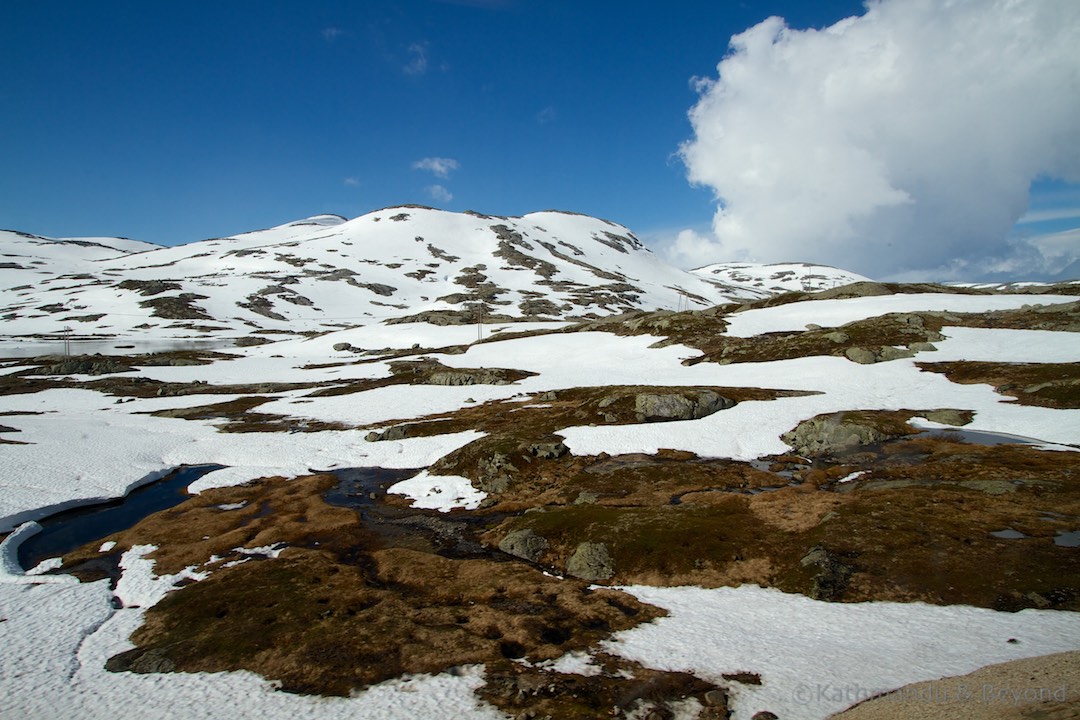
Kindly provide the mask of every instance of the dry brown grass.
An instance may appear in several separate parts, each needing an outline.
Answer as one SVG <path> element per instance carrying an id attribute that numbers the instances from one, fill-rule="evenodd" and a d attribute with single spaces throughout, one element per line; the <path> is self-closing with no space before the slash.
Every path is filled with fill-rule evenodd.
<path id="1" fill-rule="evenodd" d="M 1013 397 L 1020 404 L 1056 408 L 1080 409 L 1080 363 L 1002 363 L 963 361 L 937 363 L 918 363 L 919 368 L 926 371 L 945 374 L 951 382 L 965 384 L 990 384 L 999 393 Z"/>
<path id="2" fill-rule="evenodd" d="M 118 543 L 115 554 L 136 544 L 153 543 L 160 547 L 151 556 L 159 573 L 174 572 L 188 565 L 213 570 L 209 579 L 179 588 L 147 612 L 145 625 L 132 637 L 138 648 L 114 662 L 114 667 L 133 667 L 146 653 L 166 658 L 175 670 L 192 672 L 248 669 L 281 682 L 284 688 L 296 692 L 344 695 L 354 689 L 406 673 L 440 672 L 456 665 L 494 662 L 504 658 L 554 659 L 570 650 L 588 648 L 612 633 L 659 616 L 662 612 L 616 590 L 590 590 L 585 582 L 550 577 L 525 563 L 483 557 L 454 559 L 436 554 L 425 539 L 382 535 L 363 523 L 354 510 L 326 505 L 320 495 L 335 483 L 331 476 L 311 476 L 287 482 L 274 478 L 243 487 L 208 491 L 110 538 Z M 253 560 L 228 568 L 223 561 L 241 557 L 234 548 L 287 544 L 280 558 Z M 67 567 L 76 571 L 99 558 L 97 541 L 65 558 Z M 245 503 L 242 509 L 220 509 L 230 503 Z"/>

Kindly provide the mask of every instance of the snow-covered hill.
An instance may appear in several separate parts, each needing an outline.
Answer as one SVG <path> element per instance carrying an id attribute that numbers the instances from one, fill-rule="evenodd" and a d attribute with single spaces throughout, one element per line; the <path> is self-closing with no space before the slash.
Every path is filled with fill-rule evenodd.
<path id="1" fill-rule="evenodd" d="M 152 331 L 152 336 L 239 336 L 261 331 L 310 332 L 418 316 L 440 323 L 472 322 L 481 311 L 487 319 L 562 319 L 611 315 L 631 310 L 702 308 L 733 300 L 751 299 L 790 289 L 820 289 L 863 278 L 820 266 L 713 266 L 690 273 L 674 267 L 652 253 L 624 226 L 587 216 L 550 211 L 509 218 L 409 206 L 384 209 L 350 220 L 334 215 L 321 215 L 263 230 L 173 247 L 161 247 L 120 239 L 51 240 L 7 231 L 0 234 L 0 312 L 7 336 L 51 335 L 73 325 L 76 335 L 114 337 Z"/>
<path id="2" fill-rule="evenodd" d="M 284 720 L 610 716 L 716 717 L 821 720 L 876 692 L 886 701 L 913 696 L 893 688 L 1079 647 L 1080 491 L 1074 481 L 1080 437 L 1080 313 L 1074 286 L 977 291 L 879 284 L 816 296 L 801 291 L 841 283 L 842 272 L 808 266 L 729 266 L 704 278 L 665 266 L 616 225 L 552 212 L 512 220 L 397 208 L 350 221 L 330 215 L 225 239 L 117 256 L 112 249 L 5 234 L 2 302 L 23 303 L 3 327 L 48 328 L 74 313 L 106 312 L 91 328 L 152 327 L 150 339 L 186 332 L 227 339 L 247 331 L 357 325 L 218 353 L 143 354 L 111 339 L 105 358 L 5 357 L 0 347 L 0 706 L 4 717 L 122 718 L 136 706 L 148 717 L 235 718 L 238 697 L 247 716 Z M 99 534 L 81 548 L 52 549 L 26 563 L 20 548 L 55 511 L 120 496 L 185 464 L 204 468 L 185 503 Z M 493 322 L 483 327 L 375 321 L 483 301 L 490 312 L 522 317 L 528 300 L 549 302 L 566 315 L 686 303 L 678 289 L 729 296 L 711 277 L 737 295 L 796 289 L 794 295 L 698 312 L 648 313 L 582 324 Z M 164 311 L 195 307 L 211 320 L 149 317 L 159 297 Z M 327 505 L 330 472 L 339 474 L 339 495 L 362 512 Z M 1046 688 L 1065 687 L 1054 671 L 1056 660 L 1037 671 Z"/>
<path id="3" fill-rule="evenodd" d="M 770 264 L 748 263 L 717 263 L 694 269 L 691 272 L 717 284 L 723 291 L 736 290 L 740 296 L 764 297 L 792 291 L 815 292 L 856 282 L 867 281 L 867 277 L 828 266 L 805 263 L 780 263 Z"/>

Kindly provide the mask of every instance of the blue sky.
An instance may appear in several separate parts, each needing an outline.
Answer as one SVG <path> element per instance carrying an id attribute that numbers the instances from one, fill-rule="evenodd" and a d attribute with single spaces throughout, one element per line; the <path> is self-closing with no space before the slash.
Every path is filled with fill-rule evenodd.
<path id="1" fill-rule="evenodd" d="M 51 236 L 120 235 L 169 245 L 259 228 L 327 211 L 351 217 L 388 205 L 416 203 L 496 214 L 519 214 L 542 209 L 568 209 L 615 220 L 660 243 L 682 230 L 708 231 L 717 207 L 712 187 L 691 186 L 678 148 L 695 134 L 686 114 L 700 98 L 692 77 L 715 77 L 731 36 L 777 14 L 793 29 L 822 28 L 864 11 L 860 2 L 655 2 L 559 0 L 370 0 L 363 2 L 4 2 L 0 8 L 0 226 Z M 1076 228 L 1079 199 L 1073 185 L 1050 183 L 1040 206 L 1056 218 L 1025 225 L 1023 232 Z"/>

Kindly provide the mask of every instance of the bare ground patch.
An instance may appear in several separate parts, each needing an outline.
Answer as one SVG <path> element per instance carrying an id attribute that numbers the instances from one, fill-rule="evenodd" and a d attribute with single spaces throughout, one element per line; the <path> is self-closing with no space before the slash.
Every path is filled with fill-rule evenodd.
<path id="1" fill-rule="evenodd" d="M 917 363 L 921 370 L 944 374 L 951 382 L 965 384 L 988 384 L 993 386 L 996 392 L 1016 398 L 1018 404 L 1057 408 L 1080 409 L 1080 363 L 997 363 L 989 362 L 958 361 L 938 363 Z"/>

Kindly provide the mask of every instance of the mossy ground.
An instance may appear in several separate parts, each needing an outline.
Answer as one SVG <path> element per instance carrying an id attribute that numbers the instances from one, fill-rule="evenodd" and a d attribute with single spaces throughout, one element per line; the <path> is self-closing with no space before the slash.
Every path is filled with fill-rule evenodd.
<path id="1" fill-rule="evenodd" d="M 381 534 L 362 521 L 355 510 L 327 505 L 320 496 L 336 482 L 331 476 L 312 476 L 291 481 L 269 480 L 242 487 L 208 491 L 109 538 L 117 543 L 113 556 L 136 544 L 155 543 L 156 572 L 169 573 L 191 565 L 212 572 L 208 579 L 181 587 L 148 611 L 145 624 L 132 638 L 138 647 L 123 658 L 122 666 L 130 666 L 148 652 L 166 659 L 176 670 L 193 672 L 248 669 L 280 682 L 284 690 L 337 695 L 405 673 L 439 672 L 458 665 L 522 658 L 537 661 L 552 660 L 571 650 L 586 649 L 614 633 L 663 614 L 616 590 L 590 589 L 586 583 L 552 577 L 527 564 L 498 554 L 466 558 L 443 557 L 423 535 Z M 66 569 L 88 579 L 100 576 L 99 540 L 64 558 Z M 230 567 L 227 562 L 245 557 L 236 550 L 281 543 L 287 546 L 277 558 L 253 559 Z"/>
<path id="2" fill-rule="evenodd" d="M 936 363 L 918 363 L 919 368 L 925 371 L 941 373 L 955 383 L 967 384 L 978 383 L 992 385 L 997 392 L 1015 398 L 1019 404 L 1056 408 L 1080 409 L 1080 363 L 1005 363 L 959 361 Z"/>
<path id="3" fill-rule="evenodd" d="M 918 600 L 941 604 L 959 603 L 1003 609 L 1050 607 L 1080 610 L 1080 558 L 1073 548 L 1055 545 L 1055 536 L 1080 526 L 1080 469 L 1073 454 L 1014 444 L 984 446 L 896 431 L 895 424 L 915 411 L 880 413 L 881 430 L 896 433 L 890 441 L 816 459 L 774 457 L 770 466 L 674 457 L 626 456 L 543 460 L 544 471 L 531 471 L 550 481 L 544 506 L 506 518 L 484 536 L 493 545 L 512 531 L 529 529 L 549 542 L 538 562 L 561 569 L 579 542 L 605 543 L 614 563 L 613 584 L 694 585 L 717 586 L 752 582 L 810 595 L 820 571 L 801 562 L 816 547 L 824 548 L 850 570 L 850 581 L 832 600 Z M 990 534 L 1009 527 L 1029 535 L 1021 540 L 998 539 Z M 875 421 L 875 412 L 857 413 L 861 423 Z M 518 509 L 523 502 L 513 489 L 509 494 Z"/>
<path id="4" fill-rule="evenodd" d="M 1057 536 L 1080 529 L 1080 468 L 1073 454 L 1011 444 L 986 447 L 917 433 L 906 421 L 927 409 L 848 412 L 849 420 L 875 428 L 883 441 L 813 457 L 777 456 L 753 463 L 708 459 L 669 449 L 652 455 L 573 456 L 560 447 L 560 427 L 636 423 L 635 394 L 710 390 L 737 402 L 774 400 L 794 393 L 761 389 L 628 386 L 572 389 L 479 404 L 453 412 L 390 422 L 408 423 L 408 438 L 477 429 L 486 435 L 436 462 L 430 473 L 466 476 L 490 495 L 480 510 L 469 513 L 469 532 L 487 549 L 470 554 L 450 554 L 417 523 L 378 528 L 350 509 L 327 505 L 322 499 L 334 478 L 318 476 L 209 491 L 115 536 L 117 551 L 152 542 L 160 574 L 194 566 L 213 571 L 209 579 L 180 588 L 147 612 L 146 624 L 132 637 L 138 647 L 123 663 L 154 652 L 182 671 L 249 669 L 279 681 L 286 690 L 339 695 L 408 672 L 436 672 L 465 663 L 486 663 L 489 682 L 478 693 L 508 712 L 574 718 L 633 712 L 647 702 L 662 718 L 681 697 L 702 700 L 712 685 L 677 673 L 661 673 L 603 658 L 600 678 L 576 677 L 513 661 L 548 661 L 572 650 L 595 650 L 599 640 L 663 614 L 625 594 L 540 572 L 561 572 L 580 543 L 604 543 L 615 571 L 608 583 L 721 586 L 753 583 L 840 601 L 900 600 L 1017 610 L 1029 607 L 1080 610 L 1080 551 L 1054 543 Z M 973 315 L 922 313 L 885 316 L 843 326 L 743 339 L 724 336 L 726 308 L 689 313 L 638 314 L 570 329 L 655 334 L 702 351 L 692 362 L 755 362 L 933 341 L 946 325 L 1080 329 L 1075 304 Z M 224 420 L 222 430 L 291 431 L 295 423 L 257 410 L 273 393 L 304 388 L 316 395 L 349 394 L 392 383 L 426 382 L 440 366 L 413 362 L 385 379 L 305 385 L 217 386 L 166 384 L 118 376 L 80 384 L 55 378 L 0 377 L 0 394 L 79 385 L 127 398 L 217 391 L 241 398 L 170 412 L 174 417 Z M 1021 403 L 1078 409 L 1078 364 L 921 363 L 922 370 L 943 373 L 954 382 L 988 382 Z M 495 549 L 508 533 L 526 528 L 548 542 L 537 563 L 510 558 Z M 102 574 L 98 542 L 67 557 L 65 566 L 88 579 Z M 285 543 L 281 557 L 225 566 L 244 557 L 235 549 Z M 405 512 L 406 499 L 379 498 L 385 512 Z M 460 518 L 408 510 L 429 525 Z M 1018 540 L 991 534 L 1009 528 L 1025 534 Z M 808 298 L 780 299 L 750 305 L 763 306 Z M 392 355 L 422 357 L 422 349 Z M 525 376 L 506 369 L 508 382 Z"/>

